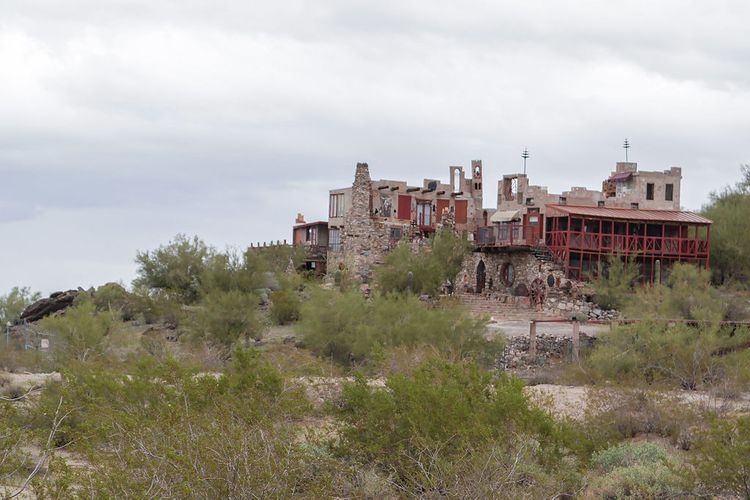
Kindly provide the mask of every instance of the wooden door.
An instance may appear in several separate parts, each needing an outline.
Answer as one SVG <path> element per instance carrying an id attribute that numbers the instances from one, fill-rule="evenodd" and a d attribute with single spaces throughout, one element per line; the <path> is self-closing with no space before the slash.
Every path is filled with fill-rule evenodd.
<path id="1" fill-rule="evenodd" d="M 436 202 L 436 222 L 439 223 L 441 222 L 443 216 L 443 212 L 449 208 L 449 200 L 445 199 L 437 199 Z"/>
<path id="2" fill-rule="evenodd" d="M 468 204 L 467 200 L 455 200 L 455 220 L 456 224 L 467 224 L 467 208 Z"/>
<path id="3" fill-rule="evenodd" d="M 398 200 L 398 219 L 405 220 L 411 220 L 411 204 L 412 197 L 408 195 L 399 195 Z"/>

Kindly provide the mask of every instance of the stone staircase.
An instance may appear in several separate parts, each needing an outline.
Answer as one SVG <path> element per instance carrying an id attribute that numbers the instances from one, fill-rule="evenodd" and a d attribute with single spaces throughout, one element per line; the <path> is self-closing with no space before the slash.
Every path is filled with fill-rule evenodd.
<path id="1" fill-rule="evenodd" d="M 506 298 L 507 302 L 479 294 L 463 293 L 454 294 L 473 316 L 487 316 L 498 321 L 507 321 L 551 319 L 557 319 L 559 316 L 549 312 L 541 311 L 536 311 L 530 307 L 527 297 L 515 297 L 509 296 Z"/>
<path id="2" fill-rule="evenodd" d="M 535 256 L 535 258 L 542 262 L 556 264 L 560 267 L 556 260 L 552 254 L 546 246 L 539 245 L 530 248 L 531 253 Z"/>

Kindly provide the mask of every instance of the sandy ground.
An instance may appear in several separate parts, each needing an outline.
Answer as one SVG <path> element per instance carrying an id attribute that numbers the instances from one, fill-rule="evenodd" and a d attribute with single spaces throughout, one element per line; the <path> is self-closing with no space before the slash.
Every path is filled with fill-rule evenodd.
<path id="1" fill-rule="evenodd" d="M 45 373 L 34 373 L 24 372 L 20 373 L 0 372 L 0 382 L 2 382 L 9 386 L 17 387 L 24 391 L 26 391 L 32 388 L 38 388 L 43 386 L 50 382 L 57 382 L 61 381 L 61 376 L 59 372 Z"/>
<path id="2" fill-rule="evenodd" d="M 570 386 L 546 384 L 541 384 L 534 386 L 529 386 L 524 389 L 532 400 L 544 406 L 550 405 L 553 412 L 559 415 L 580 419 L 584 418 L 586 407 L 586 386 Z M 740 414 L 750 413 L 750 393 L 746 393 L 742 397 L 735 399 L 728 399 L 717 397 L 707 392 L 672 391 L 664 394 L 668 396 L 673 396 L 679 401 L 707 409 L 720 410 L 731 413 Z M 618 394 L 613 389 L 613 398 Z"/>
<path id="3" fill-rule="evenodd" d="M 512 321 L 497 321 L 489 324 L 488 329 L 490 333 L 494 333 L 503 332 L 507 337 L 525 336 L 529 336 L 530 321 L 526 320 L 516 320 Z M 537 334 L 553 335 L 563 337 L 572 335 L 572 327 L 571 323 L 553 323 L 537 322 Z M 580 332 L 590 336 L 595 336 L 600 333 L 609 331 L 609 325 L 581 323 L 580 328 Z"/>

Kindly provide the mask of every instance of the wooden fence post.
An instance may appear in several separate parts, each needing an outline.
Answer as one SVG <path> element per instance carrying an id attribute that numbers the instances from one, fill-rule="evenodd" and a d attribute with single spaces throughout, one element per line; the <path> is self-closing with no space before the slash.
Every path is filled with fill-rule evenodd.
<path id="1" fill-rule="evenodd" d="M 537 352 L 536 331 L 536 323 L 535 319 L 530 321 L 529 338 L 529 349 L 528 353 L 530 357 L 535 357 Z"/>
<path id="2" fill-rule="evenodd" d="M 579 334 L 580 322 L 577 320 L 573 320 L 572 345 L 572 355 L 574 363 L 579 361 L 579 355 L 580 341 Z"/>

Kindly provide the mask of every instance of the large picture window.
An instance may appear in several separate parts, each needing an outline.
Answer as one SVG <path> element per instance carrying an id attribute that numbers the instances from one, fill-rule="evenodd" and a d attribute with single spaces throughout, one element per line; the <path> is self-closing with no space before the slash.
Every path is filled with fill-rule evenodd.
<path id="1" fill-rule="evenodd" d="M 329 207 L 329 217 L 342 217 L 345 215 L 344 202 L 344 194 L 342 193 L 330 194 Z"/>
<path id="2" fill-rule="evenodd" d="M 340 241 L 340 230 L 337 228 L 329 228 L 329 249 L 336 251 L 340 249 L 341 242 Z"/>

